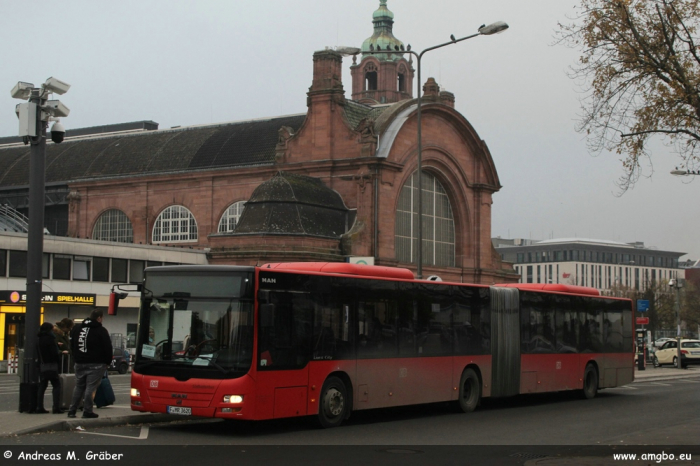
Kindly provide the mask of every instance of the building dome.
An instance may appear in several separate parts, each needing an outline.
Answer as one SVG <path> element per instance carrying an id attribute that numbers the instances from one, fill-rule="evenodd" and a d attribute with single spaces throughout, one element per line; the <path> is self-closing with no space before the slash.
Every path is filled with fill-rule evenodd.
<path id="1" fill-rule="evenodd" d="M 349 229 L 348 210 L 339 194 L 323 184 L 320 179 L 280 171 L 277 175 L 257 187 L 248 201 L 235 230 L 235 234 L 284 234 L 317 236 L 338 238 Z"/>
<path id="2" fill-rule="evenodd" d="M 387 8 L 387 0 L 381 0 L 379 8 L 373 13 L 374 34 L 363 42 L 361 50 L 364 56 L 371 54 L 373 50 L 404 50 L 404 44 L 394 36 L 392 31 L 394 14 Z M 402 58 L 403 54 L 399 53 L 393 54 L 374 54 L 375 57 L 381 61 L 394 61 Z"/>

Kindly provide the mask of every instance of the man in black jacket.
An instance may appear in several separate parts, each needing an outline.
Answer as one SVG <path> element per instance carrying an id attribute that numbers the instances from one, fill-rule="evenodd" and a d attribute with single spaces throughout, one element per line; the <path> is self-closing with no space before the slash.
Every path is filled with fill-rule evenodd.
<path id="1" fill-rule="evenodd" d="M 80 325 L 76 325 L 71 332 L 71 348 L 75 363 L 75 371 L 76 383 L 68 413 L 68 418 L 75 418 L 77 409 L 82 397 L 83 400 L 83 418 L 97 418 L 99 414 L 93 413 L 93 401 L 95 393 L 108 366 L 111 362 L 113 353 L 110 335 L 106 329 L 102 326 L 103 314 L 102 310 L 94 309 L 88 319 L 84 320 Z"/>

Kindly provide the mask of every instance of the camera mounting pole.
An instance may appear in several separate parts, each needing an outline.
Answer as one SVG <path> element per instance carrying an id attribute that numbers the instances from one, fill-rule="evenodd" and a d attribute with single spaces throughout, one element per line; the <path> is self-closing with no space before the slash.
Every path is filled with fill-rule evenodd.
<path id="1" fill-rule="evenodd" d="M 38 89 L 30 83 L 20 82 L 11 90 L 12 97 L 30 102 L 17 106 L 17 114 L 20 121 L 19 135 L 24 138 L 25 144 L 31 143 L 30 155 L 28 217 L 26 305 L 24 351 L 23 366 L 19 368 L 20 374 L 19 411 L 32 413 L 36 410 L 39 381 L 37 354 L 38 333 L 41 313 L 43 246 L 44 224 L 46 131 L 49 121 L 54 116 L 67 116 L 70 110 L 57 100 L 49 104 L 47 98 L 50 93 L 64 94 L 71 86 L 54 78 L 50 78 Z"/>

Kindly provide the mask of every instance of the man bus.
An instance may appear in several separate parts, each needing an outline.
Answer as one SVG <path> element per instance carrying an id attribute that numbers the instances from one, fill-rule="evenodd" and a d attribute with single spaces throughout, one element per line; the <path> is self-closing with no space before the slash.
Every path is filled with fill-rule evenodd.
<path id="1" fill-rule="evenodd" d="M 599 296 L 596 289 L 563 285 L 518 285 L 490 286 L 416 280 L 408 269 L 336 263 L 283 263 L 255 267 L 233 266 L 174 266 L 146 268 L 141 294 L 137 347 L 131 385 L 132 410 L 229 419 L 259 420 L 312 415 L 324 427 L 338 426 L 355 410 L 449 401 L 464 412 L 474 411 L 482 398 L 577 389 L 586 398 L 593 398 L 599 388 L 620 386 L 634 381 L 633 312 L 631 300 Z M 149 328 L 153 328 L 158 341 L 149 342 Z"/>

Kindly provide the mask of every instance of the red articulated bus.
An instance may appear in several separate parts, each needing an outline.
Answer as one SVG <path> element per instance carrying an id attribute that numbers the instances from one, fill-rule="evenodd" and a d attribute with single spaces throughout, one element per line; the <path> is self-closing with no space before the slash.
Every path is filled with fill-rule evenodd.
<path id="1" fill-rule="evenodd" d="M 620 386 L 634 381 L 633 312 L 631 300 L 597 296 L 597 290 L 563 285 L 476 285 L 416 280 L 408 269 L 335 263 L 283 263 L 255 267 L 233 266 L 174 266 L 146 268 L 142 289 L 136 352 L 131 384 L 131 409 L 139 411 L 231 419 L 258 420 L 315 415 L 322 427 L 336 427 L 354 411 L 395 406 L 451 401 L 466 413 L 475 410 L 482 398 L 578 389 L 585 398 L 593 398 L 599 388 Z"/>

